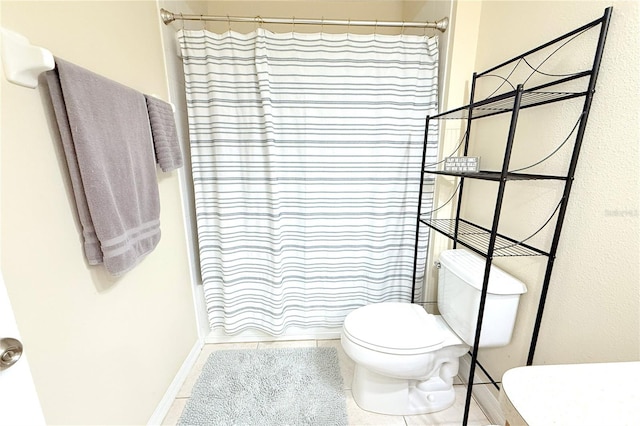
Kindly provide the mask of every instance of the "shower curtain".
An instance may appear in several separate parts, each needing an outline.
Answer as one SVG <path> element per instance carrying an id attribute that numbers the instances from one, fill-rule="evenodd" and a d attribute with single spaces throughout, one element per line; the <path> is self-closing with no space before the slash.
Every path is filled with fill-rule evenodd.
<path id="1" fill-rule="evenodd" d="M 185 74 L 197 227 L 203 287 L 211 326 L 233 334 L 252 328 L 277 336 L 289 328 L 340 327 L 347 313 L 360 306 L 381 301 L 411 301 L 416 219 L 425 116 L 437 111 L 437 39 L 421 36 L 273 33 L 260 28 L 251 34 L 179 31 Z M 437 131 L 430 132 L 427 162 L 436 162 Z M 419 246 L 418 284 L 423 281 L 426 244 Z M 423 202 L 428 207 L 431 201 L 428 189 Z M 421 300 L 421 288 L 417 288 L 416 300 Z M 424 234 L 419 241 L 429 241 Z"/>

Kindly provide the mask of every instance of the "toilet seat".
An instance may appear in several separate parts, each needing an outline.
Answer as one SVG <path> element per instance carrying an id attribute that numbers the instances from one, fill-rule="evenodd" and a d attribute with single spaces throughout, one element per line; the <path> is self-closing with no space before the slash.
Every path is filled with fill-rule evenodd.
<path id="1" fill-rule="evenodd" d="M 434 316 L 427 313 L 421 306 L 408 303 L 387 302 L 365 306 L 350 313 L 345 319 L 343 331 L 347 338 L 360 346 L 383 353 L 398 355 L 412 355 L 430 352 L 441 348 L 446 337 Z"/>

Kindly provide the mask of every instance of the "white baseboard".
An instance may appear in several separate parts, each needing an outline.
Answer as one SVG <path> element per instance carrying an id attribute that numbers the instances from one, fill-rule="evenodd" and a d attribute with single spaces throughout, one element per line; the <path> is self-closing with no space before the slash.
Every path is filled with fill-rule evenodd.
<path id="1" fill-rule="evenodd" d="M 176 397 L 180 389 L 194 365 L 201 351 L 205 341 L 199 339 L 195 343 L 193 347 L 174 378 L 146 425 L 150 426 L 161 425 Z"/>
<path id="2" fill-rule="evenodd" d="M 493 388 L 493 384 L 483 385 L 485 384 L 474 384 L 472 393 L 474 398 L 477 402 L 491 423 L 505 425 L 505 418 L 500 405 L 499 399 L 489 387 Z M 468 383 L 468 379 L 471 362 L 471 356 L 468 354 L 460 358 L 459 376 L 460 376 L 464 383 Z M 484 376 L 480 370 L 476 369 L 476 382 Z"/>

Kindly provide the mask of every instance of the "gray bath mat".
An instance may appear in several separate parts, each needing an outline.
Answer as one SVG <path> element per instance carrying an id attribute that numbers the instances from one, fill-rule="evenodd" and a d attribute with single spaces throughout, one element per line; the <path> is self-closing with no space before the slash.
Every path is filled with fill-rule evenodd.
<path id="1" fill-rule="evenodd" d="M 217 351 L 211 354 L 196 384 L 177 425 L 213 425 L 217 426 L 232 425 L 260 426 L 301 425 L 347 425 L 345 397 L 336 348 L 319 347 L 309 348 L 234 350 Z"/>

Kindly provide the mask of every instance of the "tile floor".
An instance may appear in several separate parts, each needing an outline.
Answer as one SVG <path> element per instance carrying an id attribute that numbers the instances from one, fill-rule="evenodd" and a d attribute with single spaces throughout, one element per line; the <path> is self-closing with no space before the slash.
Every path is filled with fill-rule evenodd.
<path id="1" fill-rule="evenodd" d="M 343 351 L 339 340 L 305 340 L 299 341 L 261 342 L 243 343 L 208 344 L 204 346 L 193 368 L 182 387 L 163 422 L 167 426 L 176 424 L 190 396 L 192 388 L 199 375 L 202 368 L 212 351 L 230 349 L 255 349 L 281 347 L 334 347 L 338 350 L 340 366 L 344 382 L 349 425 L 378 425 L 401 426 L 460 425 L 462 421 L 466 388 L 463 384 L 455 385 L 457 398 L 453 407 L 443 411 L 423 415 L 407 416 L 390 416 L 372 413 L 361 409 L 357 406 L 350 392 L 354 364 Z M 468 425 L 485 425 L 491 424 L 476 402 L 472 400 Z"/>

